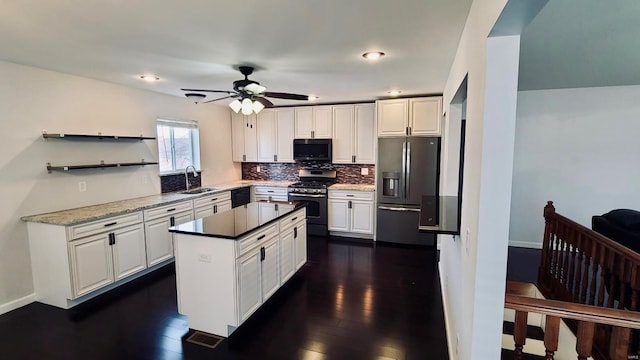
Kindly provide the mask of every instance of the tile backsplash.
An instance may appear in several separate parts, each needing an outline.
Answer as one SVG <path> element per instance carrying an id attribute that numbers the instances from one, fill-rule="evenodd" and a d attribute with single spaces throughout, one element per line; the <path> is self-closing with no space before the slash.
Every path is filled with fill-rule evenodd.
<path id="1" fill-rule="evenodd" d="M 308 162 L 300 163 L 242 163 L 242 179 L 247 180 L 264 180 L 287 181 L 298 181 L 298 170 L 303 167 L 331 168 L 336 170 L 337 178 L 337 183 L 370 184 L 374 184 L 375 176 L 375 166 L 363 164 L 332 164 Z M 361 175 L 361 168 L 368 168 L 368 175 Z M 260 167 L 260 172 L 256 171 L 258 166 Z"/>
<path id="2" fill-rule="evenodd" d="M 161 192 L 164 193 L 177 191 L 186 189 L 185 174 L 169 174 L 167 175 L 161 175 Z M 190 188 L 201 187 L 201 176 L 194 177 L 190 171 L 189 173 Z M 200 172 L 197 173 L 200 174 Z"/>

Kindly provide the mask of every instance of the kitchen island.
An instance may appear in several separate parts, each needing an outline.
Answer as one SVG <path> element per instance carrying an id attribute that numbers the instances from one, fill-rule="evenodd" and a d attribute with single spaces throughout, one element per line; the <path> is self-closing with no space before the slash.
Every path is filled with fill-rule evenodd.
<path id="1" fill-rule="evenodd" d="M 174 234 L 174 239 L 178 308 L 180 313 L 187 316 L 190 329 L 227 337 L 248 318 L 306 263 L 307 255 L 306 222 L 306 209 L 304 203 L 290 202 L 255 202 L 226 211 L 169 228 Z"/>

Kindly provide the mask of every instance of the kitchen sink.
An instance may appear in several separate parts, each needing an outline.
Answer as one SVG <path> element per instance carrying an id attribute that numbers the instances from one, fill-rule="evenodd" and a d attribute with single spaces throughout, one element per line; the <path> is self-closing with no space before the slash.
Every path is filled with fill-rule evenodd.
<path id="1" fill-rule="evenodd" d="M 206 187 L 202 188 L 198 188 L 185 191 L 180 192 L 183 194 L 198 194 L 215 191 L 219 189 L 217 188 Z"/>

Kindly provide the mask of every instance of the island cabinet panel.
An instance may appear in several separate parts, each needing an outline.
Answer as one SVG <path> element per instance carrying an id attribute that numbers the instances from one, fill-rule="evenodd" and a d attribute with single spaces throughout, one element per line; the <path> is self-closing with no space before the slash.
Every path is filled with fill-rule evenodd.
<path id="1" fill-rule="evenodd" d="M 238 239 L 219 237 L 214 234 L 201 232 L 191 233 L 175 232 L 176 273 L 179 312 L 188 316 L 189 328 L 227 337 L 247 319 L 266 301 L 306 262 L 306 209 L 302 209 L 278 217 Z M 259 205 L 251 203 L 246 206 Z"/>
<path id="2" fill-rule="evenodd" d="M 245 321 L 253 312 L 259 308 L 262 302 L 261 269 L 261 261 L 259 252 L 251 252 L 238 260 L 237 268 L 238 274 L 238 303 L 240 322 Z"/>
<path id="3" fill-rule="evenodd" d="M 268 243 L 261 248 L 262 253 L 261 262 L 262 297 L 263 302 L 269 298 L 280 288 L 279 253 L 279 246 L 278 237 L 276 236 Z"/>
<path id="4" fill-rule="evenodd" d="M 294 267 L 298 270 L 307 263 L 307 230 L 306 219 L 301 219 L 298 223 L 294 228 L 295 259 L 296 266 Z"/>

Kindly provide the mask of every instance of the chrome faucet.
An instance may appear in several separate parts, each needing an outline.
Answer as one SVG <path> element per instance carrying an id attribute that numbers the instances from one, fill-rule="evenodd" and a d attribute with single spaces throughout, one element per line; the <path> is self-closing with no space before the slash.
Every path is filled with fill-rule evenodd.
<path id="1" fill-rule="evenodd" d="M 186 185 L 185 187 L 187 191 L 189 190 L 190 186 L 190 184 L 188 176 L 188 169 L 191 168 L 192 168 L 193 175 L 194 177 L 198 177 L 198 173 L 196 172 L 196 168 L 192 165 L 188 165 L 185 169 L 185 179 Z"/>

